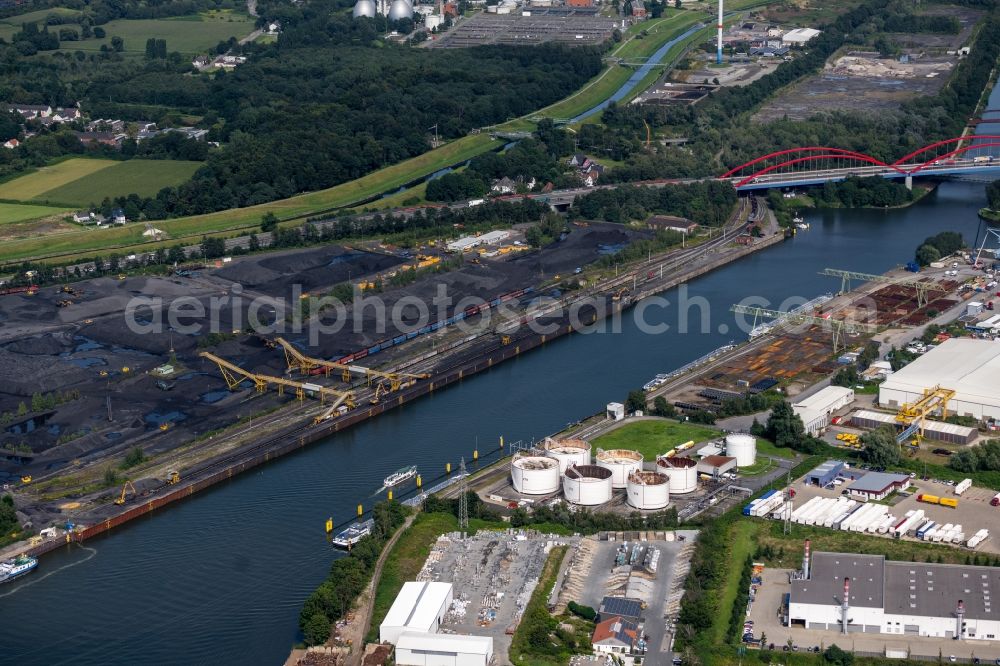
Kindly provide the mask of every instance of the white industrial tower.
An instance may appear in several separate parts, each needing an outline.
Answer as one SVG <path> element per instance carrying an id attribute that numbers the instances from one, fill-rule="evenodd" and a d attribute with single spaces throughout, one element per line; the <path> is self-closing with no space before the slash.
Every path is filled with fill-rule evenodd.
<path id="1" fill-rule="evenodd" d="M 723 28 L 723 0 L 719 0 L 718 9 L 717 36 L 717 64 L 722 64 L 722 50 Z"/>

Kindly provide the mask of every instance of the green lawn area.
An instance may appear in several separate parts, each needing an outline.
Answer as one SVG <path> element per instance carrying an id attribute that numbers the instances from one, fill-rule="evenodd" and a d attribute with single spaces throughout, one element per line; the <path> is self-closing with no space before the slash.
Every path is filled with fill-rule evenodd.
<path id="1" fill-rule="evenodd" d="M 651 461 L 678 445 L 692 440 L 696 443 L 717 437 L 721 434 L 718 430 L 705 426 L 683 423 L 666 419 L 637 421 L 618 428 L 593 440 L 594 446 L 604 449 L 624 449 L 635 450 L 641 453 L 646 461 Z"/>
<path id="2" fill-rule="evenodd" d="M 6 200 L 27 201 L 36 198 L 40 195 L 120 163 L 112 160 L 73 158 L 46 167 L 42 167 L 31 173 L 0 184 L 0 199 Z"/>
<path id="3" fill-rule="evenodd" d="M 387 557 L 375 595 L 372 623 L 368 633 L 375 631 L 385 617 L 395 598 L 406 581 L 415 580 L 438 536 L 458 529 L 458 521 L 454 515 L 443 513 L 420 513 L 409 528 L 399 539 Z M 372 640 L 378 640 L 376 635 Z"/>
<path id="4" fill-rule="evenodd" d="M 716 644 L 722 644 L 725 640 L 730 620 L 729 612 L 739 595 L 745 595 L 748 591 L 739 589 L 742 583 L 741 574 L 746 558 L 754 551 L 755 545 L 754 537 L 758 531 L 759 524 L 751 521 L 739 521 L 731 528 L 730 533 L 731 552 L 726 555 L 726 580 L 721 596 L 719 606 L 720 612 L 715 615 L 711 630 Z"/>
<path id="5" fill-rule="evenodd" d="M 795 453 L 792 449 L 778 447 L 768 440 L 757 438 L 756 441 L 756 447 L 758 455 L 759 454 L 789 459 L 795 457 Z"/>
<path id="6" fill-rule="evenodd" d="M 7 224 L 26 221 L 55 215 L 69 211 L 64 208 L 25 204 L 0 203 L 0 224 Z"/>
<path id="7" fill-rule="evenodd" d="M 142 160 L 134 159 L 123 162 L 114 162 L 113 166 L 97 171 L 56 188 L 48 190 L 33 198 L 40 201 L 64 203 L 79 206 L 98 204 L 106 197 L 112 198 L 135 193 L 143 197 L 153 196 L 164 187 L 178 185 L 188 180 L 203 163 L 195 161 L 163 160 Z"/>

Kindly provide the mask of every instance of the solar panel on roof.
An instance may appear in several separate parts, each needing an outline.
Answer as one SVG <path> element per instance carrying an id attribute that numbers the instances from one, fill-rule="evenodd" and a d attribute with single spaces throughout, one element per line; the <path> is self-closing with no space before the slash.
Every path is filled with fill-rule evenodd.
<path id="1" fill-rule="evenodd" d="M 601 607 L 602 617 L 621 616 L 627 618 L 640 618 L 642 610 L 641 602 L 637 600 L 618 597 L 606 597 L 602 600 Z"/>

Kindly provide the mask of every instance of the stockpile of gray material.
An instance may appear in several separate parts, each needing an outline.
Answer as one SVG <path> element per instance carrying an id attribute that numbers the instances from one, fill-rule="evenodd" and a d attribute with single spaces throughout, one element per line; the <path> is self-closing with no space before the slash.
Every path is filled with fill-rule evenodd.
<path id="1" fill-rule="evenodd" d="M 389 268 L 403 262 L 399 257 L 346 249 L 338 246 L 327 247 L 280 253 L 273 255 L 248 258 L 236 261 L 214 273 L 216 277 L 235 282 L 247 287 L 273 295 L 289 295 L 294 284 L 300 285 L 303 292 L 324 291 L 337 284 L 358 279 Z"/>
<path id="2" fill-rule="evenodd" d="M 13 352 L 5 348 L 0 348 L 0 375 L 4 380 L 0 389 L 4 393 L 20 396 L 30 396 L 37 392 L 43 393 L 66 388 L 87 380 L 95 371 L 77 367 L 56 357 L 41 355 L 28 355 Z"/>
<path id="3" fill-rule="evenodd" d="M 74 344 L 67 333 L 50 333 L 42 335 L 26 338 L 17 339 L 3 346 L 3 349 L 16 354 L 36 355 L 45 356 L 57 355 L 72 348 Z"/>

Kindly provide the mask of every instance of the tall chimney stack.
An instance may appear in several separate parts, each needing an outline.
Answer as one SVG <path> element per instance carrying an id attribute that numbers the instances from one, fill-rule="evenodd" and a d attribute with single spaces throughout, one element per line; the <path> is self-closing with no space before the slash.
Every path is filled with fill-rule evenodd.
<path id="1" fill-rule="evenodd" d="M 956 614 L 956 626 L 954 640 L 961 640 L 963 632 L 964 608 L 964 604 L 963 600 L 959 600 L 957 605 Z"/>
<path id="2" fill-rule="evenodd" d="M 847 635 L 848 631 L 849 594 L 850 579 L 845 576 L 844 581 L 843 599 L 841 608 L 842 614 L 842 633 Z"/>
<path id="3" fill-rule="evenodd" d="M 806 580 L 810 580 L 811 557 L 810 548 L 811 544 L 809 539 L 806 539 L 804 547 L 803 570 L 803 575 Z"/>
<path id="4" fill-rule="evenodd" d="M 718 7 L 717 39 L 717 64 L 722 64 L 723 59 L 722 56 L 723 22 L 723 0 L 719 0 Z"/>

